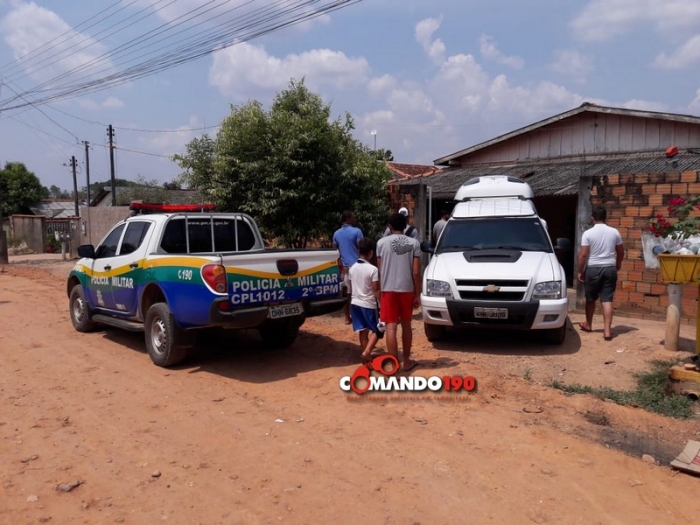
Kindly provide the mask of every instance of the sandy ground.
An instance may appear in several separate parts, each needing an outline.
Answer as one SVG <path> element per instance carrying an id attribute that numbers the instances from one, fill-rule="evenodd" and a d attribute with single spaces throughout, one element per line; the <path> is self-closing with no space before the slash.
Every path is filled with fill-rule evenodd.
<path id="1" fill-rule="evenodd" d="M 72 262 L 28 259 L 13 262 L 0 273 L 0 397 L 0 524 L 58 523 L 295 524 L 451 524 L 455 523 L 652 524 L 698 523 L 700 479 L 671 470 L 667 465 L 689 439 L 700 439 L 700 420 L 678 421 L 586 396 L 570 396 L 547 386 L 551 380 L 626 388 L 633 384 L 631 372 L 644 369 L 652 359 L 687 358 L 694 345 L 694 328 L 682 328 L 684 352 L 671 353 L 662 349 L 663 324 L 618 318 L 613 341 L 604 342 L 600 331 L 588 335 L 572 328 L 563 347 L 544 346 L 535 339 L 510 334 L 461 334 L 433 346 L 425 340 L 420 323 L 414 322 L 416 375 L 475 376 L 478 391 L 453 393 L 446 400 L 347 395 L 339 389 L 339 378 L 353 374 L 360 360 L 356 338 L 337 315 L 308 320 L 294 346 L 281 351 L 265 350 L 255 332 L 202 342 L 182 366 L 166 370 L 150 364 L 141 335 L 108 329 L 82 335 L 73 330 L 68 314 L 64 280 Z M 57 484 L 83 482 L 69 493 L 56 490 Z M 641 461 L 644 453 L 654 455 L 658 465 Z M 576 324 L 582 316 L 572 312 L 570 319 Z"/>

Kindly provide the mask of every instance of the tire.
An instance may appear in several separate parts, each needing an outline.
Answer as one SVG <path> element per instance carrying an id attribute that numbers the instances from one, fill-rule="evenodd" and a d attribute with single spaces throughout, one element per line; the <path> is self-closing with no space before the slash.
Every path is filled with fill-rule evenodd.
<path id="1" fill-rule="evenodd" d="M 424 329 L 425 335 L 428 341 L 433 342 L 438 341 L 444 337 L 445 331 L 445 327 L 443 326 L 424 323 Z"/>
<path id="2" fill-rule="evenodd" d="M 560 328 L 544 330 L 543 338 L 546 343 L 554 345 L 560 345 L 564 342 L 566 335 L 568 322 L 565 322 Z"/>
<path id="3" fill-rule="evenodd" d="M 90 332 L 95 328 L 96 324 L 91 319 L 91 312 L 82 287 L 80 284 L 76 284 L 71 290 L 69 301 L 69 312 L 72 323 L 75 329 L 80 332 Z"/>
<path id="4" fill-rule="evenodd" d="M 265 346 L 272 349 L 279 349 L 291 346 L 295 341 L 297 337 L 300 325 L 292 319 L 278 321 L 269 321 L 259 328 L 259 332 Z"/>
<path id="5" fill-rule="evenodd" d="M 148 353 L 155 366 L 168 367 L 180 363 L 185 359 L 187 352 L 183 331 L 179 328 L 166 303 L 160 302 L 152 305 L 147 312 L 145 322 L 145 340 Z"/>

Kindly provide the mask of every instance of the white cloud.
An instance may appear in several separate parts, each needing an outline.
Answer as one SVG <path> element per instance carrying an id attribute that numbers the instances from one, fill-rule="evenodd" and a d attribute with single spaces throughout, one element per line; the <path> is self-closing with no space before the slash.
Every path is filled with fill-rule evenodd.
<path id="1" fill-rule="evenodd" d="M 103 45 L 86 35 L 77 32 L 54 12 L 30 2 L 31 3 L 20 3 L 0 21 L 0 32 L 11 49 L 15 59 L 23 58 L 21 64 L 23 70 L 37 80 L 45 81 L 61 73 L 80 67 L 82 75 L 88 74 L 92 69 L 83 67 L 88 63 L 99 64 L 101 73 L 110 72 L 113 66 L 109 60 L 104 59 L 96 60 L 107 50 Z M 18 79 L 16 70 L 6 76 Z M 51 46 L 43 46 L 47 42 L 51 42 Z"/>
<path id="2" fill-rule="evenodd" d="M 696 0 L 591 0 L 571 23 L 571 27 L 576 37 L 586 41 L 606 41 L 644 25 L 650 26 L 657 31 L 668 34 L 683 28 L 688 29 L 697 28 L 700 23 L 700 3 Z"/>
<path id="3" fill-rule="evenodd" d="M 444 60 L 445 46 L 441 39 L 432 40 L 433 33 L 439 28 L 442 22 L 442 17 L 438 18 L 428 18 L 421 21 L 415 26 L 415 37 L 417 42 L 421 44 L 425 52 L 431 60 L 438 63 Z"/>
<path id="4" fill-rule="evenodd" d="M 647 111 L 664 112 L 668 111 L 668 106 L 662 103 L 637 99 L 632 99 L 619 104 L 619 108 L 620 107 L 628 109 L 633 109 L 643 111 Z M 618 104 L 613 104 L 617 106 Z"/>
<path id="5" fill-rule="evenodd" d="M 103 109 L 114 109 L 123 108 L 126 104 L 120 99 L 112 96 L 108 97 L 100 103 L 88 98 L 79 98 L 74 101 L 81 109 L 93 112 Z"/>
<path id="6" fill-rule="evenodd" d="M 123 108 L 125 105 L 124 101 L 115 97 L 110 96 L 103 101 L 101 105 L 104 108 L 112 109 L 119 108 Z"/>
<path id="7" fill-rule="evenodd" d="M 298 54 L 290 54 L 283 58 L 278 58 L 268 54 L 262 46 L 243 43 L 216 53 L 209 74 L 209 82 L 225 95 L 243 98 L 254 95 L 258 98 L 257 94 L 261 88 L 272 92 L 285 88 L 291 78 L 300 79 L 305 77 L 308 88 L 316 91 L 323 86 L 330 86 L 340 90 L 353 88 L 366 83 L 369 67 L 365 58 L 349 58 L 344 53 L 325 49 L 317 49 Z"/>
<path id="8" fill-rule="evenodd" d="M 696 91 L 694 100 L 689 104 L 689 108 L 695 110 L 699 110 L 700 112 L 700 88 L 696 90 Z"/>
<path id="9" fill-rule="evenodd" d="M 690 67 L 700 62 L 700 33 L 689 39 L 679 48 L 669 55 L 662 53 L 657 56 L 653 63 L 653 66 L 664 69 L 682 69 Z"/>
<path id="10" fill-rule="evenodd" d="M 390 75 L 386 74 L 379 77 L 375 77 L 370 80 L 368 84 L 368 90 L 372 95 L 377 95 L 395 88 L 397 84 L 396 79 Z"/>
<path id="11" fill-rule="evenodd" d="M 162 155 L 171 156 L 176 153 L 184 153 L 186 144 L 190 142 L 196 137 L 201 136 L 203 132 L 199 129 L 203 127 L 202 123 L 196 116 L 191 116 L 187 124 L 170 129 L 169 132 L 148 134 L 139 138 L 139 147 L 146 151 Z M 212 130 L 215 132 L 208 132 L 211 136 L 215 134 L 216 130 Z M 169 162 L 171 161 L 167 159 L 160 159 Z"/>
<path id="12" fill-rule="evenodd" d="M 493 38 L 483 34 L 480 38 L 480 50 L 482 55 L 487 59 L 495 62 L 499 64 L 508 66 L 517 69 L 522 69 L 524 65 L 524 60 L 520 57 L 503 55 L 498 48 Z"/>
<path id="13" fill-rule="evenodd" d="M 560 50 L 555 52 L 554 61 L 548 66 L 552 71 L 571 78 L 578 82 L 585 82 L 586 78 L 593 70 L 593 58 L 575 50 Z"/>
<path id="14" fill-rule="evenodd" d="M 225 22 L 231 23 L 235 21 L 252 20 L 259 17 L 266 12 L 268 16 L 273 12 L 270 5 L 265 6 L 249 0 L 236 0 L 209 2 L 198 0 L 185 0 L 158 2 L 151 0 L 122 0 L 123 5 L 139 9 L 149 8 L 161 20 L 167 23 L 181 23 L 187 19 L 191 19 L 190 27 L 196 24 L 201 28 L 213 27 Z M 327 13 L 287 27 L 286 30 L 292 29 L 298 32 L 306 32 L 315 25 L 320 24 L 327 25 L 331 19 Z M 311 4 L 302 9 L 298 8 L 292 13 L 288 12 L 286 17 L 275 19 L 279 21 L 300 17 L 303 13 L 308 14 L 318 9 L 318 5 Z M 239 33 L 243 34 L 246 30 L 242 29 Z M 273 2 L 264 2 L 271 5 Z M 188 23 L 182 26 L 187 27 Z"/>

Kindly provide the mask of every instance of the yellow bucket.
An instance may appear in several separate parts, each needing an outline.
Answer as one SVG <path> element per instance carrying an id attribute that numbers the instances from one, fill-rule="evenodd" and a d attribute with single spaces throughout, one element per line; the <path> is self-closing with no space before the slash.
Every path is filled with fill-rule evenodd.
<path id="1" fill-rule="evenodd" d="M 700 283 L 700 255 L 659 254 L 658 257 L 663 282 L 670 284 L 677 284 Z"/>

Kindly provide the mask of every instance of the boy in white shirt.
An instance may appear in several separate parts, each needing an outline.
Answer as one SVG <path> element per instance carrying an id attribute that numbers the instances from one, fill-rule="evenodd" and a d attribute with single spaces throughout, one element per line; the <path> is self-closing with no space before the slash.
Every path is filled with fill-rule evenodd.
<path id="1" fill-rule="evenodd" d="M 354 331 L 359 333 L 359 340 L 362 350 L 362 359 L 365 363 L 370 361 L 371 353 L 377 342 L 383 335 L 378 326 L 378 317 L 377 313 L 380 295 L 379 277 L 377 267 L 368 262 L 374 257 L 375 243 L 371 238 L 364 237 L 359 243 L 359 260 L 349 268 L 349 284 L 351 296 L 351 318 Z"/>

